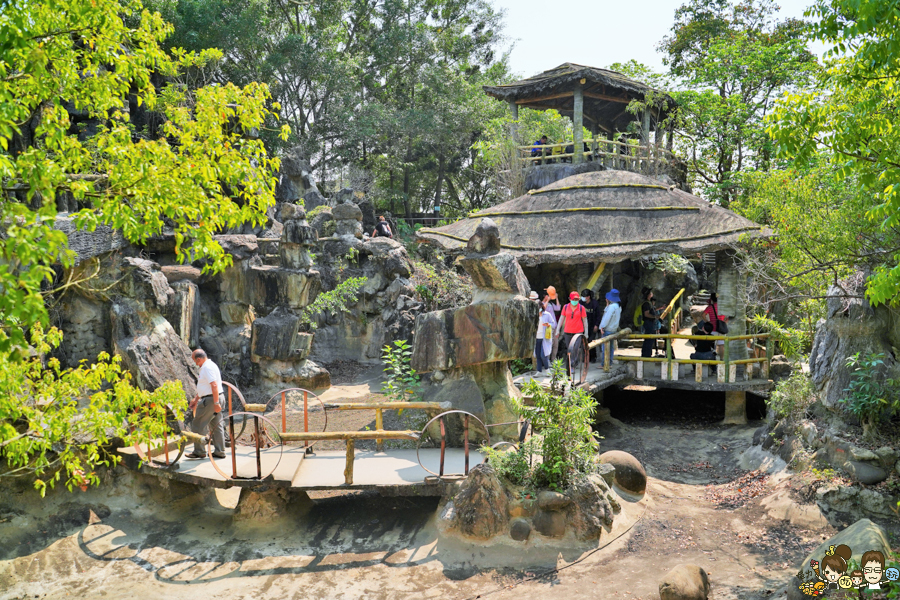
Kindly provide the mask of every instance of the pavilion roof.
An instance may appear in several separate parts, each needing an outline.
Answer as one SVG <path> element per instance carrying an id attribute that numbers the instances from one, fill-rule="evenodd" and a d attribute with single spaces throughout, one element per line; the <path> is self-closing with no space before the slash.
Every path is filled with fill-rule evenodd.
<path id="1" fill-rule="evenodd" d="M 564 64 L 529 78 L 498 86 L 483 86 L 485 93 L 498 99 L 512 101 L 520 106 L 541 110 L 554 109 L 566 116 L 572 116 L 575 85 L 582 81 L 584 104 L 583 113 L 589 123 L 594 120 L 602 131 L 625 131 L 628 124 L 637 118 L 625 109 L 632 100 L 644 101 L 647 94 L 654 92 L 654 104 L 658 112 L 650 127 L 655 130 L 655 121 L 664 119 L 667 112 L 675 106 L 674 99 L 641 82 L 629 78 L 619 72 L 571 63 Z"/>
<path id="2" fill-rule="evenodd" d="M 462 253 L 482 218 L 489 217 L 499 226 L 502 249 L 515 255 L 523 266 L 553 263 L 619 262 L 661 253 L 688 255 L 728 248 L 754 238 L 771 236 L 771 231 L 733 212 L 652 178 L 628 171 L 597 171 L 572 176 L 491 208 L 470 214 L 468 218 L 434 229 L 420 229 L 417 234 L 418 241 L 435 245 L 450 253 Z"/>

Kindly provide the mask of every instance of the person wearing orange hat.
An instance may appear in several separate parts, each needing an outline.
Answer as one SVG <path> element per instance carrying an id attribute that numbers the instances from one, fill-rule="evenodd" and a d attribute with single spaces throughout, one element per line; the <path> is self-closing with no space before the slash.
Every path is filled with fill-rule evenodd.
<path id="1" fill-rule="evenodd" d="M 545 299 L 547 307 L 553 313 L 554 321 L 554 332 L 551 346 L 550 361 L 556 360 L 558 352 L 559 338 L 558 330 L 555 326 L 559 321 L 563 307 L 559 300 L 555 286 L 548 286 L 546 289 L 547 295 Z"/>
<path id="2" fill-rule="evenodd" d="M 557 334 L 561 329 L 564 333 L 564 348 L 568 350 L 572 339 L 578 334 L 587 335 L 588 330 L 587 313 L 585 308 L 580 302 L 580 294 L 576 291 L 572 291 L 569 296 L 570 302 L 562 310 L 561 315 L 561 319 L 557 326 Z"/>

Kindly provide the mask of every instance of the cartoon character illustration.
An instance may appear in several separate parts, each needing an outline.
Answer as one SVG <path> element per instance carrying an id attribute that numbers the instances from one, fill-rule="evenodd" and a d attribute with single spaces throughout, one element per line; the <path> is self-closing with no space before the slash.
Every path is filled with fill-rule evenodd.
<path id="1" fill-rule="evenodd" d="M 853 553 L 848 546 L 842 544 L 837 546 L 830 546 L 822 560 L 820 573 L 818 561 L 811 561 L 811 566 L 817 577 L 827 584 L 827 589 L 838 589 L 838 580 L 843 576 L 847 569 L 847 562 Z M 879 570 L 879 579 L 881 574 Z"/>
<path id="2" fill-rule="evenodd" d="M 805 595 L 817 597 L 822 595 L 824 593 L 826 585 L 823 581 L 817 581 L 815 582 L 808 582 L 802 583 L 799 587 L 800 591 Z"/>
<path id="3" fill-rule="evenodd" d="M 871 550 L 866 552 L 862 555 L 861 562 L 864 578 L 867 584 L 865 589 L 870 590 L 880 590 L 884 568 L 885 557 L 881 551 Z"/>
<path id="4" fill-rule="evenodd" d="M 858 589 L 862 587 L 864 577 L 863 576 L 863 572 L 858 569 L 851 572 L 850 576 L 852 580 L 852 587 Z"/>
<path id="5" fill-rule="evenodd" d="M 900 569 L 893 567 L 886 569 L 885 573 L 885 577 L 890 581 L 897 581 L 900 577 Z"/>

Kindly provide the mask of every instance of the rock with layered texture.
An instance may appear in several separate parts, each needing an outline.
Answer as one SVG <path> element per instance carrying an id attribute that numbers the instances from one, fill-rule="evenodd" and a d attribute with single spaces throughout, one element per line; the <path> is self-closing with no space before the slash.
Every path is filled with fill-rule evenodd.
<path id="1" fill-rule="evenodd" d="M 707 600 L 710 589 L 710 584 L 708 576 L 704 569 L 696 565 L 684 564 L 675 567 L 666 574 L 659 586 L 660 600 Z"/>
<path id="2" fill-rule="evenodd" d="M 190 280 L 180 280 L 170 285 L 175 293 L 164 314 L 171 325 L 188 347 L 196 347 L 199 339 L 200 309 L 199 296 L 199 287 Z"/>
<path id="3" fill-rule="evenodd" d="M 536 331 L 539 307 L 537 303 L 521 298 L 502 302 L 474 304 L 458 309 L 448 309 L 424 314 L 417 318 L 411 366 L 421 373 L 531 357 L 533 350 L 533 341 Z"/>
<path id="4" fill-rule="evenodd" d="M 580 540 L 597 540 L 604 530 L 612 527 L 614 516 L 613 508 L 607 498 L 609 488 L 605 485 L 605 481 L 601 478 L 574 481 L 565 494 L 570 501 L 568 509 L 568 522 L 576 538 Z"/>
<path id="5" fill-rule="evenodd" d="M 311 390 L 324 390 L 331 386 L 330 374 L 325 368 L 310 360 L 292 361 L 273 360 L 260 358 L 258 361 L 260 386 L 264 394 L 271 394 L 287 388 L 296 387 Z"/>
<path id="6" fill-rule="evenodd" d="M 502 485 L 493 468 L 486 464 L 479 464 L 471 470 L 454 498 L 455 514 L 453 525 L 464 535 L 481 539 L 488 539 L 507 530 L 509 518 L 507 497 Z"/>
<path id="7" fill-rule="evenodd" d="M 110 310 L 110 317 L 114 352 L 122 357 L 125 365 L 133 375 L 138 386 L 143 389 L 154 390 L 168 381 L 180 381 L 186 397 L 191 398 L 196 390 L 196 367 L 191 359 L 191 351 L 165 318 L 157 310 L 149 310 L 144 303 L 132 299 L 122 298 L 113 303 Z"/>
<path id="8" fill-rule="evenodd" d="M 283 307 L 279 307 L 265 317 L 256 319 L 252 325 L 251 350 L 251 360 L 258 362 L 260 358 L 265 358 L 283 361 L 300 360 L 307 358 L 309 351 L 310 334 L 304 334 L 299 332 L 300 317 Z"/>
<path id="9" fill-rule="evenodd" d="M 472 256 L 465 258 L 460 261 L 463 267 L 471 277 L 476 287 L 482 290 L 486 290 L 521 296 L 527 296 L 530 291 L 529 283 L 517 261 L 513 255 L 505 253 L 488 256 Z M 489 297 L 481 301 L 490 301 Z"/>
<path id="10" fill-rule="evenodd" d="M 175 293 L 169 285 L 165 275 L 161 270 L 159 265 L 155 262 L 139 258 L 127 257 L 122 260 L 122 268 L 125 273 L 119 283 L 118 290 L 123 296 L 137 300 L 150 303 L 158 309 L 163 310 L 174 300 Z"/>

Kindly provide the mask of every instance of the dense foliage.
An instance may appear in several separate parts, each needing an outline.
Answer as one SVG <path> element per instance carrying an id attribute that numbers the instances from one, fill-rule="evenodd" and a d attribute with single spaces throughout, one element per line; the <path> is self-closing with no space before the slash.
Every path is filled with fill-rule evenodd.
<path id="1" fill-rule="evenodd" d="M 286 144 L 300 145 L 321 181 L 333 180 L 342 186 L 345 168 L 353 185 L 369 187 L 372 197 L 392 211 L 431 211 L 433 205 L 447 204 L 461 213 L 478 206 L 489 191 L 470 148 L 486 120 L 502 113 L 506 107 L 483 94 L 481 84 L 493 84 L 507 77 L 505 62 L 497 59 L 500 30 L 499 15 L 486 0 L 338 0 L 327 2 L 299 2 L 279 0 L 150 0 L 176 28 L 167 44 L 192 50 L 220 48 L 224 55 L 219 70 L 210 75 L 217 81 L 243 85 L 253 81 L 267 82 L 293 132 Z"/>
<path id="2" fill-rule="evenodd" d="M 187 87 L 178 78 L 218 58 L 218 52 L 166 54 L 158 45 L 172 30 L 158 15 L 145 11 L 138 0 L 26 0 L 4 4 L 0 17 L 0 219 L 0 450 L 12 473 L 36 475 L 39 488 L 62 479 L 70 486 L 96 480 L 93 469 L 109 460 L 96 446 L 123 432 L 123 418 L 139 405 L 160 407 L 156 413 L 145 411 L 137 437 L 153 436 L 164 423 L 162 408 L 185 398 L 170 385 L 149 394 L 133 387 L 116 361 L 101 356 L 97 364 L 65 371 L 53 359 L 43 365 L 42 358 L 62 340 L 57 330 L 49 329 L 45 295 L 52 293 L 57 267 L 72 267 L 74 259 L 65 234 L 54 228 L 58 202 L 68 198 L 80 206 L 73 216 L 78 227 L 91 230 L 103 224 L 119 230 L 131 242 L 142 242 L 167 226 L 173 228 L 180 259 L 205 260 L 207 270 L 218 271 L 232 262 L 212 236 L 221 228 L 264 221 L 267 208 L 272 204 L 278 160 L 269 157 L 261 140 L 246 135 L 276 118 L 266 85 Z M 135 128 L 132 112 L 144 114 L 147 127 Z M 73 114 L 92 130 L 88 136 L 73 122 Z"/>

